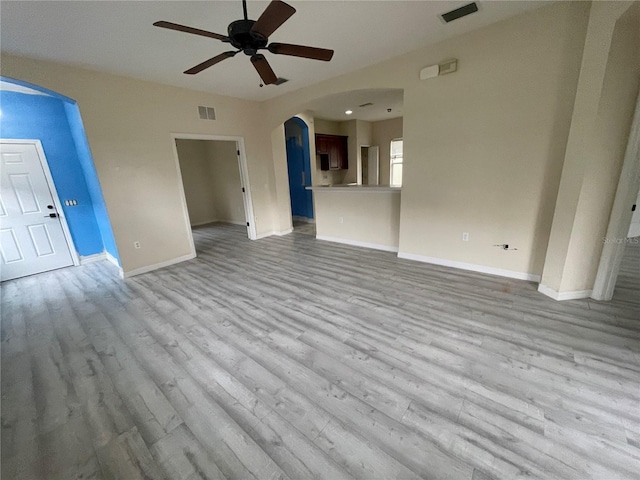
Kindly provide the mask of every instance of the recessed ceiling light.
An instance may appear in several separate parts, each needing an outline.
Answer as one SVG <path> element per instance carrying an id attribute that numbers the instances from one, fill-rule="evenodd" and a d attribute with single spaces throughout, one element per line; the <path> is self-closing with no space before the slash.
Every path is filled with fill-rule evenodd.
<path id="1" fill-rule="evenodd" d="M 350 115 L 353 113 L 352 110 L 347 110 L 346 109 L 345 114 Z"/>

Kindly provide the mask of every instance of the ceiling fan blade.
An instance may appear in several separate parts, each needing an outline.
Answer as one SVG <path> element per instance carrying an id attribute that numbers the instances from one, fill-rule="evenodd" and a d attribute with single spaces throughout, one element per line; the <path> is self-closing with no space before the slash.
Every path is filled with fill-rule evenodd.
<path id="1" fill-rule="evenodd" d="M 259 34 L 266 38 L 267 38 L 285 22 L 289 18 L 296 12 L 295 8 L 279 0 L 272 0 L 259 18 L 253 26 L 251 32 Z"/>
<path id="2" fill-rule="evenodd" d="M 277 77 L 266 59 L 263 54 L 255 54 L 250 59 L 265 85 L 276 83 Z"/>
<path id="3" fill-rule="evenodd" d="M 305 58 L 326 61 L 330 61 L 334 53 L 334 50 L 312 47 L 292 44 L 278 43 L 271 43 L 268 47 L 268 49 L 271 53 Z"/>
<path id="4" fill-rule="evenodd" d="M 203 62 L 183 72 L 186 74 L 192 75 L 200 72 L 228 58 L 235 56 L 239 52 L 235 51 L 229 51 L 218 55 Z"/>
<path id="5" fill-rule="evenodd" d="M 152 24 L 155 26 L 197 35 L 203 36 L 220 40 L 224 41 L 228 41 L 230 39 L 226 36 L 211 32 L 166 21 L 159 21 Z"/>

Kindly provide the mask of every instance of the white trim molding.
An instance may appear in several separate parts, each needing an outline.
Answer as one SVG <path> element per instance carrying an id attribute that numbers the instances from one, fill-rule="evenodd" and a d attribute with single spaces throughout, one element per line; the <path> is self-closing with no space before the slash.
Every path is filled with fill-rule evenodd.
<path id="1" fill-rule="evenodd" d="M 188 232 L 195 256 L 195 246 L 193 239 L 184 190 L 184 186 L 176 144 L 176 139 L 191 140 L 228 141 L 235 141 L 238 154 L 238 163 L 240 172 L 241 186 L 243 189 L 243 202 L 247 226 L 248 239 L 256 240 L 257 236 L 250 181 L 244 137 L 240 136 L 213 135 L 203 134 L 177 133 L 171 133 L 172 147 L 174 155 L 175 164 L 178 175 L 178 186 L 181 194 L 185 219 L 189 228 Z"/>
<path id="2" fill-rule="evenodd" d="M 265 238 L 272 236 L 283 236 L 289 234 L 293 232 L 293 228 L 290 228 L 285 230 L 279 231 L 270 231 L 264 232 L 260 234 L 257 234 L 255 239 L 257 240 Z"/>
<path id="3" fill-rule="evenodd" d="M 317 235 L 315 239 L 319 240 L 331 242 L 366 248 L 379 250 L 391 252 L 398 252 L 398 247 L 390 246 L 379 244 L 369 243 L 329 236 Z"/>
<path id="4" fill-rule="evenodd" d="M 196 257 L 196 253 L 192 253 L 179 257 L 155 264 L 138 268 L 133 270 L 123 272 L 123 278 L 127 278 L 138 275 L 169 266 L 186 261 L 192 259 Z"/>
<path id="5" fill-rule="evenodd" d="M 543 294 L 555 300 L 560 301 L 580 299 L 589 298 L 592 294 L 592 290 L 575 291 L 563 292 L 558 292 L 547 286 L 540 284 L 538 287 L 538 291 Z"/>
<path id="6" fill-rule="evenodd" d="M 105 256 L 107 260 L 116 266 L 121 270 L 122 270 L 121 267 L 119 260 L 108 252 L 109 251 L 105 251 Z"/>
<path id="7" fill-rule="evenodd" d="M 437 258 L 408 253 L 400 252 L 398 254 L 398 258 L 406 259 L 448 267 L 456 268 L 466 270 L 493 275 L 535 282 L 539 282 L 542 276 L 525 272 L 519 272 L 480 265 Z"/>
<path id="8" fill-rule="evenodd" d="M 80 266 L 86 265 L 100 261 L 107 261 L 114 265 L 118 270 L 120 278 L 124 278 L 123 270 L 118 261 L 115 257 L 105 250 L 101 253 L 87 256 L 80 256 Z"/>
<path id="9" fill-rule="evenodd" d="M 80 265 L 84 265 L 92 263 L 103 260 L 107 260 L 107 253 L 108 252 L 104 251 L 103 252 L 96 254 L 85 256 L 79 256 L 80 264 Z"/>

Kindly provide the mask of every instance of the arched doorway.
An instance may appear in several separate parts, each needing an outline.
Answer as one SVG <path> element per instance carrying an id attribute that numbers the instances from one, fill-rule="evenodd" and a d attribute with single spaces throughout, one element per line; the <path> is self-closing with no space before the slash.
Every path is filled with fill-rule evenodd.
<path id="1" fill-rule="evenodd" d="M 1 281 L 106 258 L 119 266 L 119 256 L 105 204 L 78 107 L 74 100 L 36 85 L 5 77 L 0 77 L 0 99 L 2 110 L 0 117 L 0 160 L 2 171 L 1 188 L 4 208 L 1 213 L 3 225 L 0 247 L 2 251 Z"/>
<path id="2" fill-rule="evenodd" d="M 309 138 L 309 131 L 308 127 L 304 121 L 297 117 L 293 117 L 285 122 L 285 134 L 291 208 L 294 224 L 298 222 L 312 222 L 314 217 L 312 191 L 305 188 L 311 185 L 311 168 Z"/>

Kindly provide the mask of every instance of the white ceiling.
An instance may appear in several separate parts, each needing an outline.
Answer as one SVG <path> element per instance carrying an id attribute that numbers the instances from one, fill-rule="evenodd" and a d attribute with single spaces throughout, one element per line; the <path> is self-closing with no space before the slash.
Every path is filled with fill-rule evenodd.
<path id="1" fill-rule="evenodd" d="M 264 100 L 398 55 L 452 36 L 472 30 L 540 6 L 544 2 L 498 1 L 479 1 L 480 12 L 445 25 L 438 15 L 463 5 L 471 1 L 407 1 L 397 0 L 375 1 L 316 1 L 290 0 L 286 2 L 297 8 L 297 13 L 270 37 L 271 41 L 300 44 L 335 49 L 335 55 L 330 63 L 266 54 L 277 76 L 291 79 L 284 85 L 259 87 L 259 78 L 246 56 L 241 54 L 194 76 L 184 75 L 183 71 L 228 49 L 228 45 L 212 39 L 153 27 L 152 23 L 161 19 L 224 34 L 229 23 L 242 17 L 241 1 L 10 1 L 2 0 L 0 26 L 0 45 L 3 51 L 17 55 L 49 60 L 187 88 L 254 100 Z M 249 18 L 257 19 L 267 5 L 267 1 L 249 1 Z"/>
<path id="2" fill-rule="evenodd" d="M 313 112 L 315 118 L 336 121 L 343 121 L 356 119 L 370 121 L 378 121 L 403 116 L 403 90 L 395 89 L 368 89 L 362 90 L 345 92 L 317 99 L 308 104 L 307 109 Z M 359 106 L 371 102 L 373 105 L 361 107 Z M 354 112 L 349 115 L 345 114 L 346 109 Z"/>

